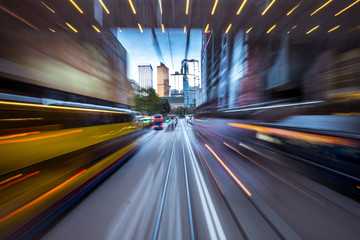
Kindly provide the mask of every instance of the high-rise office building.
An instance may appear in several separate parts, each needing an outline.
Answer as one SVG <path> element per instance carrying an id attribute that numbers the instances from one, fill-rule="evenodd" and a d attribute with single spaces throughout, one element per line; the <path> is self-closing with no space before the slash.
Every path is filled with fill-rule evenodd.
<path id="1" fill-rule="evenodd" d="M 162 62 L 161 65 L 157 67 L 157 88 L 158 96 L 161 97 L 165 97 L 169 96 L 169 70 Z"/>
<path id="2" fill-rule="evenodd" d="M 153 69 L 151 65 L 152 64 L 139 64 L 138 67 L 138 73 L 139 81 L 140 88 L 142 88 L 146 89 L 153 88 Z"/>

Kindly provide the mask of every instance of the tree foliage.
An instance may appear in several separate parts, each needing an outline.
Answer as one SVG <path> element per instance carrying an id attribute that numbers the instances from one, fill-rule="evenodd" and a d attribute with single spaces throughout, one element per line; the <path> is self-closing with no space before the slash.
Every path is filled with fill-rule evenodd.
<path id="1" fill-rule="evenodd" d="M 148 89 L 141 89 L 139 93 L 135 97 L 135 107 L 137 111 L 150 114 L 151 115 L 159 113 L 166 114 L 170 112 L 170 106 L 167 100 L 165 99 L 161 99 L 157 96 L 156 91 L 152 88 Z"/>
<path id="2" fill-rule="evenodd" d="M 186 114 L 190 114 L 192 113 L 192 109 L 180 106 L 180 107 L 175 108 L 174 110 L 174 114 L 175 114 L 181 117 L 185 117 Z"/>

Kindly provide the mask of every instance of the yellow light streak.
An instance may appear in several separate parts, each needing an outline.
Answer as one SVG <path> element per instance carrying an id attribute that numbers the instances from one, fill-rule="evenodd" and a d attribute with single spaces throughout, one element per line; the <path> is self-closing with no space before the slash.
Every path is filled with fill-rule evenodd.
<path id="1" fill-rule="evenodd" d="M 239 15 L 245 5 L 247 1 L 248 0 L 244 0 L 237 12 L 236 15 Z"/>
<path id="2" fill-rule="evenodd" d="M 251 31 L 253 27 L 250 27 L 246 32 L 247 34 Z"/>
<path id="3" fill-rule="evenodd" d="M 208 149 L 218 161 L 228 173 L 233 179 L 243 190 L 248 196 L 251 196 L 251 194 L 250 192 L 243 184 L 235 175 L 228 167 L 218 156 L 206 143 L 205 145 Z"/>
<path id="4" fill-rule="evenodd" d="M 339 12 L 334 15 L 337 16 L 351 7 L 357 3 L 360 2 L 360 0 L 358 0 L 354 2 Z"/>
<path id="5" fill-rule="evenodd" d="M 165 32 L 164 28 L 164 24 L 161 24 L 162 32 L 163 34 Z"/>
<path id="6" fill-rule="evenodd" d="M 29 26 L 38 31 L 40 31 L 39 29 L 30 23 L 26 20 L 22 18 L 15 13 L 5 8 L 1 5 L 0 4 L 0 9 L 6 12 L 16 18 Z"/>
<path id="7" fill-rule="evenodd" d="M 268 10 L 275 2 L 277 0 L 272 0 L 272 1 L 263 12 L 262 15 L 266 15 L 265 14 Z"/>
<path id="8" fill-rule="evenodd" d="M 78 32 L 73 26 L 66 22 L 66 25 L 70 28 L 75 32 L 77 33 Z"/>
<path id="9" fill-rule="evenodd" d="M 0 223 L 4 222 L 5 221 L 18 213 L 33 205 L 41 200 L 45 198 L 54 192 L 63 187 L 78 176 L 83 173 L 86 169 L 84 169 L 67 180 L 56 187 L 52 189 L 44 194 L 31 201 L 19 208 L 1 218 L 0 219 Z"/>
<path id="10" fill-rule="evenodd" d="M 308 133 L 295 131 L 291 130 L 287 130 L 274 128 L 258 126 L 245 124 L 235 123 L 228 123 L 229 126 L 255 131 L 266 134 L 273 135 L 301 140 L 317 144 L 343 145 L 344 146 L 359 147 L 359 144 L 354 140 L 342 137 L 330 136 L 318 134 Z"/>
<path id="11" fill-rule="evenodd" d="M 100 31 L 96 26 L 92 25 L 93 28 L 99 33 L 100 33 Z"/>
<path id="12" fill-rule="evenodd" d="M 269 34 L 276 26 L 276 24 L 272 26 L 266 33 Z"/>
<path id="13" fill-rule="evenodd" d="M 191 0 L 187 0 L 186 5 L 186 12 L 185 10 L 186 15 L 188 15 L 189 5 L 189 1 Z"/>
<path id="14" fill-rule="evenodd" d="M 312 13 L 309 15 L 311 16 L 315 14 L 317 12 L 323 8 L 331 2 L 334 0 L 330 0 L 324 4 L 317 9 Z"/>
<path id="15" fill-rule="evenodd" d="M 306 34 L 309 34 L 313 31 L 317 29 L 320 25 L 317 25 L 317 26 L 309 30 Z"/>
<path id="16" fill-rule="evenodd" d="M 21 177 L 23 174 L 19 174 L 17 175 L 16 175 L 5 180 L 1 182 L 0 181 L 0 185 L 1 185 L 14 179 L 17 178 Z"/>
<path id="17" fill-rule="evenodd" d="M 336 26 L 328 31 L 328 33 L 329 33 L 339 28 L 341 26 L 339 25 L 337 26 Z"/>
<path id="18" fill-rule="evenodd" d="M 159 0 L 159 6 L 161 14 L 163 14 L 162 6 L 162 2 L 161 1 L 163 0 Z"/>
<path id="19" fill-rule="evenodd" d="M 228 28 L 226 29 L 225 33 L 228 33 L 232 25 L 233 24 L 229 24 Z"/>
<path id="20" fill-rule="evenodd" d="M 208 30 L 209 26 L 209 24 L 207 24 L 204 32 L 205 34 Z"/>
<path id="21" fill-rule="evenodd" d="M 218 0 L 215 0 L 215 2 L 212 10 L 211 15 L 214 15 L 218 2 Z"/>
<path id="22" fill-rule="evenodd" d="M 107 13 L 107 14 L 111 14 L 110 13 L 106 6 L 103 2 L 104 1 L 100 0 L 98 1 L 100 2 L 104 9 Z"/>
<path id="23" fill-rule="evenodd" d="M 184 33 L 186 33 L 186 24 L 184 27 Z"/>
<path id="24" fill-rule="evenodd" d="M 47 28 L 52 32 L 56 32 L 56 31 L 50 28 Z"/>
<path id="25" fill-rule="evenodd" d="M 297 8 L 298 8 L 300 4 L 297 5 L 288 12 L 287 15 L 288 16 Z"/>
<path id="26" fill-rule="evenodd" d="M 45 7 L 53 13 L 55 14 L 55 11 L 49 7 L 49 6 L 44 3 L 45 2 L 40 1 Z"/>
<path id="27" fill-rule="evenodd" d="M 68 0 L 75 6 L 75 9 L 76 7 L 78 11 L 82 14 L 83 14 L 83 12 L 81 8 L 72 0 Z"/>
<path id="28" fill-rule="evenodd" d="M 141 33 L 143 33 L 143 30 L 140 24 L 141 23 L 138 23 L 138 27 L 139 27 Z"/>
<path id="29" fill-rule="evenodd" d="M 288 31 L 287 34 L 290 34 L 290 31 Z"/>
<path id="30" fill-rule="evenodd" d="M 18 106 L 33 107 L 37 107 L 55 109 L 70 110 L 83 111 L 100 112 L 119 113 L 123 113 L 125 112 L 120 112 L 108 110 L 93 109 L 87 108 L 68 107 L 60 106 L 53 106 L 36 104 L 26 103 L 14 102 L 0 101 L 0 104 Z"/>
<path id="31" fill-rule="evenodd" d="M 294 29 L 298 26 L 296 25 L 291 28 Z"/>
<path id="32" fill-rule="evenodd" d="M 128 0 L 134 14 L 136 14 L 136 11 L 132 2 L 132 0 Z"/>

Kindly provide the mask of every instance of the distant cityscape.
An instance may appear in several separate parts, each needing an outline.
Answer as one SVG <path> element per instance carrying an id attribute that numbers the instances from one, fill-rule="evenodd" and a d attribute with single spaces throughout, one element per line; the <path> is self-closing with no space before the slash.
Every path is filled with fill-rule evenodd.
<path id="1" fill-rule="evenodd" d="M 157 85 L 155 88 L 153 81 L 153 67 L 149 64 L 138 64 L 138 80 L 129 79 L 129 81 L 136 93 L 139 93 L 141 89 L 146 89 L 153 88 L 157 90 L 157 93 L 160 98 L 167 99 L 172 109 L 179 107 L 193 108 L 199 106 L 202 102 L 201 97 L 200 69 L 198 60 L 190 59 L 184 59 L 181 65 L 181 69 L 169 75 L 169 68 L 162 62 L 157 68 Z"/>

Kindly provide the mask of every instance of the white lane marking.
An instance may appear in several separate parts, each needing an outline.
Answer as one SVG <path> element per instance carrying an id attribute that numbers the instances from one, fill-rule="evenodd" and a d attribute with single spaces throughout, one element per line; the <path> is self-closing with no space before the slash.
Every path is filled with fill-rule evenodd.
<path id="1" fill-rule="evenodd" d="M 197 186 L 199 190 L 200 200 L 201 200 L 203 209 L 208 227 L 209 233 L 211 239 L 226 239 L 223 229 L 216 211 L 208 190 L 201 172 L 199 167 L 194 153 L 189 141 L 189 139 L 185 131 L 183 129 L 184 138 L 186 143 L 189 150 L 189 155 L 191 160 L 191 164 L 194 170 L 194 174 Z"/>

